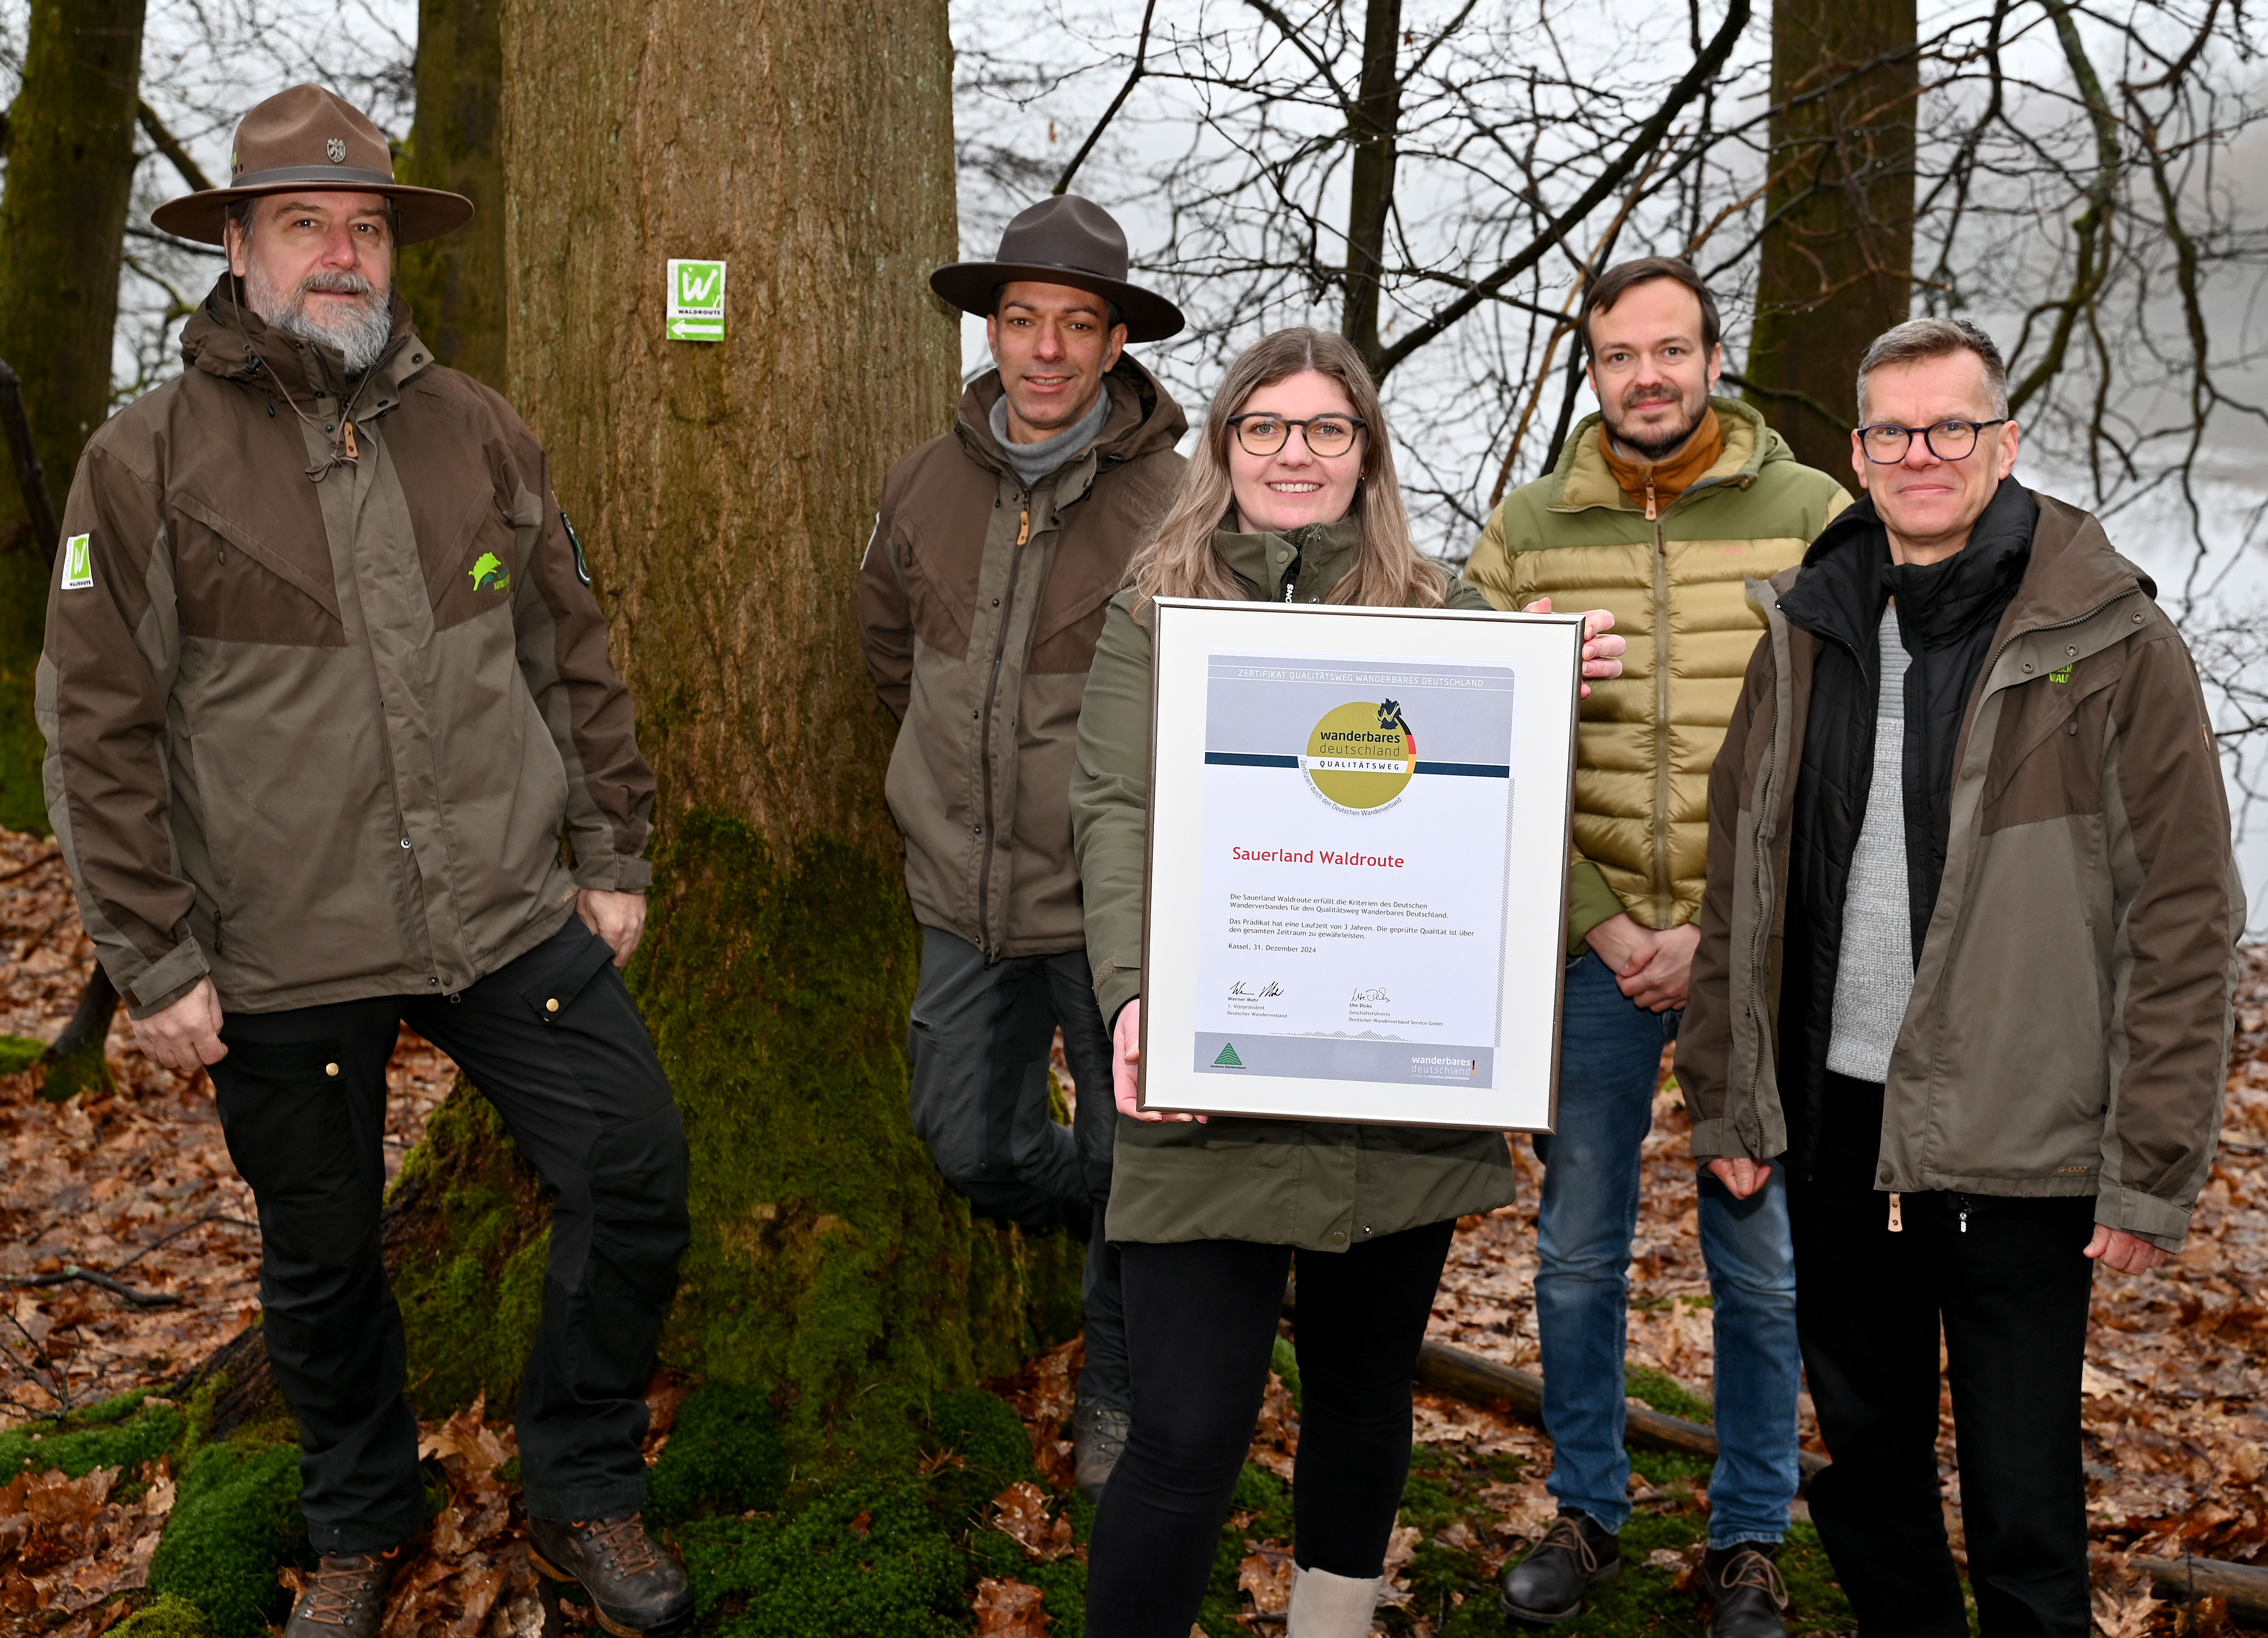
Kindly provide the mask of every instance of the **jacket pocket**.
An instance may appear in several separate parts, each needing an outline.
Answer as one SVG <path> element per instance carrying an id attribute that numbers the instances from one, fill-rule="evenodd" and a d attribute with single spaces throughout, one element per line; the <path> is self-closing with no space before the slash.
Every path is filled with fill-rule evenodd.
<path id="1" fill-rule="evenodd" d="M 2038 680 L 2014 690 L 1994 737 L 1994 752 L 1985 775 L 1979 820 L 1983 834 L 2077 814 L 2094 814 L 2102 812 L 2102 763 L 2112 676 L 2099 676 L 2085 693 L 2073 684 Z"/>
<path id="2" fill-rule="evenodd" d="M 612 946 L 572 916 L 568 930 L 580 929 L 587 941 L 578 948 L 570 940 L 555 937 L 534 953 L 550 958 L 519 984 L 519 995 L 541 1022 L 555 1022 L 569 1012 L 588 983 L 613 960 Z M 552 944 L 566 945 L 563 953 L 552 956 Z"/>

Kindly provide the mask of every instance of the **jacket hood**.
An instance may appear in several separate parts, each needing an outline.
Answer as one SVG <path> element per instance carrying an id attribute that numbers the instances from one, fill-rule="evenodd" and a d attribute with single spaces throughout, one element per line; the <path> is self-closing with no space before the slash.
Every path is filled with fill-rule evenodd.
<path id="1" fill-rule="evenodd" d="M 1104 389 L 1113 402 L 1102 430 L 1090 449 L 1104 467 L 1126 463 L 1151 454 L 1172 450 L 1189 430 L 1184 412 L 1154 376 L 1129 355 L 1123 354 L 1104 378 Z M 968 384 L 961 400 L 954 430 L 972 459 L 990 470 L 1011 472 L 989 422 L 992 408 L 1005 392 L 997 367 Z M 1088 452 L 1079 452 L 1071 460 L 1082 459 Z"/>
<path id="2" fill-rule="evenodd" d="M 344 397 L 350 385 L 340 349 L 274 327 L 236 296 L 239 280 L 225 273 L 184 327 L 180 344 L 184 366 L 217 377 L 273 389 L 276 382 L 295 397 Z M 431 354 L 416 334 L 409 308 L 397 289 L 388 296 L 393 334 L 365 388 L 357 413 L 372 414 L 397 400 L 399 386 L 431 362 Z"/>
<path id="3" fill-rule="evenodd" d="M 1720 486 L 1748 487 L 1768 464 L 1795 459 L 1792 449 L 1756 408 L 1739 400 L 1712 394 L 1709 401 L 1718 415 L 1725 444 L 1724 455 L 1671 504 L 1683 504 L 1688 498 Z M 1624 510 L 1629 504 L 1607 465 L 1600 446 L 1604 424 L 1602 413 L 1594 412 L 1577 424 L 1550 477 L 1543 503 L 1550 510 L 1573 510 L 1603 506 Z"/>

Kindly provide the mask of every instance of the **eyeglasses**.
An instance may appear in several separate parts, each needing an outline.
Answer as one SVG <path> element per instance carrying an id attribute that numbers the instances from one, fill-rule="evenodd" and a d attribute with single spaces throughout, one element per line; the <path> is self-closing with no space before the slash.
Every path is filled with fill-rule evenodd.
<path id="1" fill-rule="evenodd" d="M 1359 417 L 1329 414 L 1301 420 L 1256 412 L 1228 417 L 1239 444 L 1248 454 L 1272 457 L 1285 448 L 1292 428 L 1300 429 L 1307 449 L 1315 457 L 1328 459 L 1343 455 L 1351 450 L 1359 433 L 1366 429 L 1366 422 Z"/>
<path id="2" fill-rule="evenodd" d="M 1926 428 L 1911 428 L 1885 423 L 1858 429 L 1861 446 L 1867 459 L 1874 464 L 1896 464 L 1906 459 L 1914 436 L 1921 436 L 1929 452 L 1938 459 L 1950 461 L 1962 459 L 1974 452 L 1983 429 L 2007 423 L 2007 417 L 1984 421 L 1944 420 Z"/>

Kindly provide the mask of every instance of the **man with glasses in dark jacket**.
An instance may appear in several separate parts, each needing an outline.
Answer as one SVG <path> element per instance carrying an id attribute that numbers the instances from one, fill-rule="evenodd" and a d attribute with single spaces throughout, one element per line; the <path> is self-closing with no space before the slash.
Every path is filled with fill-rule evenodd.
<path id="1" fill-rule="evenodd" d="M 2146 575 L 2115 553 L 2097 520 L 2014 479 L 2020 442 L 1996 346 L 1969 323 L 1931 318 L 1886 332 L 1862 360 L 1852 461 L 1867 495 L 1821 533 L 1800 567 L 1752 590 L 1770 619 L 1712 775 L 1708 879 L 1677 1070 L 1695 1117 L 1693 1153 L 1741 1197 L 1786 1165 L 1797 1270 L 1799 1334 L 1822 1433 L 1835 1459 L 1811 1486 L 1811 1511 L 1863 1630 L 1963 1638 L 1968 1619 L 1943 1521 L 1937 1460 L 1941 1333 L 1956 1429 L 1969 1574 L 1983 1633 L 2081 1638 L 2090 1630 L 2080 1385 L 2094 1267 L 2144 1274 L 2180 1247 L 2219 1130 L 2243 913 L 2217 749 L 2193 665 Z"/>

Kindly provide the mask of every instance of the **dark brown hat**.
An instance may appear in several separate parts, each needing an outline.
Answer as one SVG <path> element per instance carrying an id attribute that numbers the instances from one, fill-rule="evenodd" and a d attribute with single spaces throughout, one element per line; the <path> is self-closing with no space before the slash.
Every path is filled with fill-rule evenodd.
<path id="1" fill-rule="evenodd" d="M 254 107 L 239 124 L 232 157 L 232 179 L 229 187 L 200 191 L 170 202 L 152 211 L 152 224 L 165 231 L 202 243 L 224 244 L 226 209 L 237 200 L 296 189 L 381 194 L 394 202 L 397 217 L 396 243 L 405 244 L 434 239 L 460 227 L 474 215 L 473 202 L 459 194 L 395 183 L 390 149 L 383 134 L 364 114 L 324 87 L 305 84 L 284 91 Z"/>
<path id="2" fill-rule="evenodd" d="M 939 296 L 965 312 L 988 316 L 995 312 L 997 288 L 1010 281 L 1023 280 L 1066 284 L 1101 295 L 1116 306 L 1126 326 L 1129 342 L 1167 339 L 1185 327 L 1179 307 L 1161 296 L 1127 282 L 1129 254 L 1125 236 L 1115 220 L 1101 207 L 1084 198 L 1066 195 L 1049 197 L 1016 216 L 1004 231 L 996 260 L 950 264 L 933 272 L 930 283 Z"/>

